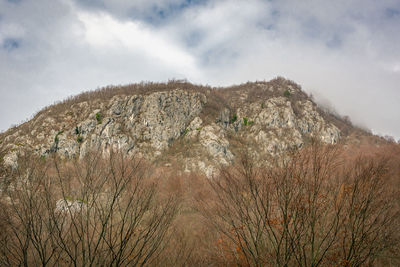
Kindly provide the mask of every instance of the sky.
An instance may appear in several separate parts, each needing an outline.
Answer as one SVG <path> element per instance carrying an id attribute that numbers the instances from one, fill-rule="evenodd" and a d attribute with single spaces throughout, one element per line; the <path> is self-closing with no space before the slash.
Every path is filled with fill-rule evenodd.
<path id="1" fill-rule="evenodd" d="M 377 134 L 394 136 L 396 140 L 400 138 L 400 0 L 302 0 L 112 0 L 0 0 L 0 131 L 26 120 L 44 107 L 72 95 L 109 85 L 115 85 L 149 81 L 167 81 L 171 79 L 186 79 L 192 83 L 215 86 L 226 86 L 252 81 L 264 81 L 280 76 L 296 81 L 308 93 L 312 93 L 318 102 L 335 110 L 340 114 L 349 116 L 354 124 L 370 129 Z"/>

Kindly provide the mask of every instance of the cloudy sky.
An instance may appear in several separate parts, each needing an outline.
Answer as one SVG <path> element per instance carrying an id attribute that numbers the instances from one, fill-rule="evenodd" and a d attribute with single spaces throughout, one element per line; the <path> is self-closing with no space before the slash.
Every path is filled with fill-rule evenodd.
<path id="1" fill-rule="evenodd" d="M 332 106 L 342 115 L 349 115 L 353 122 L 383 135 L 391 135 L 400 138 L 400 0 L 303 0 L 140 0 L 0 0 L 0 131 L 27 119 L 45 106 L 74 94 L 112 84 L 116 85 L 145 81 L 166 81 L 173 78 L 181 79 L 185 78 L 194 83 L 222 86 L 283 76 L 299 83 L 306 92 L 312 92 L 320 102 Z"/>

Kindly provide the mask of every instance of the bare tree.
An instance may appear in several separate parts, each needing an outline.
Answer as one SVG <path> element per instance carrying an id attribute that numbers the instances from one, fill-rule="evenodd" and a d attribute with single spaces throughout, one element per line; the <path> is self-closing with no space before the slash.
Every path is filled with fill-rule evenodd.
<path id="1" fill-rule="evenodd" d="M 376 160 L 359 158 L 351 165 L 351 169 L 346 171 L 346 183 L 342 184 L 341 193 L 341 201 L 344 203 L 345 215 L 342 219 L 342 226 L 340 234 L 340 256 L 344 265 L 349 266 L 360 266 L 366 263 L 369 265 L 373 264 L 382 253 L 387 251 L 395 246 L 399 240 L 395 240 L 395 233 L 399 224 L 399 211 L 396 205 L 396 196 L 394 190 L 388 187 L 387 166 L 387 159 L 383 158 Z"/>
<path id="2" fill-rule="evenodd" d="M 234 262 L 242 266 L 318 266 L 336 264 L 342 264 L 348 266 L 359 266 L 365 263 L 371 264 L 378 257 L 395 245 L 392 232 L 399 223 L 398 210 L 390 199 L 393 195 L 387 189 L 385 175 L 385 160 L 375 161 L 360 158 L 354 162 L 347 163 L 340 161 L 340 152 L 335 146 L 324 146 L 314 142 L 309 147 L 284 156 L 275 163 L 274 167 L 259 169 L 255 167 L 249 157 L 243 157 L 239 166 L 232 169 L 223 169 L 219 177 L 209 181 L 213 192 L 213 199 L 199 199 L 199 209 L 221 235 L 220 248 L 222 256 L 228 262 Z"/>
<path id="3" fill-rule="evenodd" d="M 10 173 L 12 181 L 3 195 L 3 224 L 4 226 L 1 241 L 2 261 L 10 265 L 27 266 L 31 264 L 40 265 L 46 265 L 58 254 L 53 239 L 52 232 L 54 225 L 49 216 L 49 211 L 46 206 L 48 195 L 43 193 L 47 182 L 46 171 L 48 166 L 39 160 L 26 157 L 21 160 L 19 168 Z"/>
<path id="4" fill-rule="evenodd" d="M 26 168 L 20 167 L 14 175 L 15 181 L 7 191 L 9 203 L 4 204 L 7 212 L 4 220 L 6 233 L 1 240 L 2 263 L 6 265 L 43 265 L 90 266 L 108 265 L 113 266 L 130 266 L 145 265 L 155 259 L 166 244 L 169 227 L 178 209 L 178 200 L 170 196 L 160 196 L 157 192 L 157 182 L 147 175 L 140 161 L 129 159 L 122 155 L 113 153 L 105 160 L 97 153 L 92 153 L 81 161 L 76 161 L 72 165 L 55 157 L 43 163 L 38 160 L 29 159 L 30 166 Z"/>

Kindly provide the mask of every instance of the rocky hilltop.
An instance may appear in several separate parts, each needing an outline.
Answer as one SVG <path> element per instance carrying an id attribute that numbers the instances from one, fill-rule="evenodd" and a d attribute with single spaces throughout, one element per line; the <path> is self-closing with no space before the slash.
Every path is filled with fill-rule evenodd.
<path id="1" fill-rule="evenodd" d="M 30 120 L 1 134 L 0 139 L 0 148 L 4 155 L 2 161 L 6 165 L 15 167 L 19 153 L 32 152 L 45 157 L 52 153 L 56 153 L 65 158 L 82 157 L 91 149 L 99 149 L 106 154 L 112 149 L 118 149 L 126 153 L 143 157 L 161 166 L 169 166 L 176 163 L 182 171 L 202 171 L 210 177 L 220 164 L 230 164 L 243 147 L 247 147 L 253 157 L 267 159 L 291 148 L 301 147 L 313 138 L 332 144 L 345 140 L 354 130 L 350 123 L 319 108 L 309 96 L 294 82 L 281 78 L 277 78 L 271 81 L 248 83 L 227 88 L 217 88 L 194 85 L 184 81 L 174 81 L 164 84 L 149 83 L 110 87 L 84 93 L 43 109 Z"/>

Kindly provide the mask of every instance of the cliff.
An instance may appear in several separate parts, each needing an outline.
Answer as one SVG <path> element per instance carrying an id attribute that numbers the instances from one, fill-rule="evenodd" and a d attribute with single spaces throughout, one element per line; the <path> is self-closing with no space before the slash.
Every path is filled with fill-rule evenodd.
<path id="1" fill-rule="evenodd" d="M 106 154 L 112 149 L 117 149 L 129 154 L 141 156 L 160 166 L 170 166 L 175 163 L 184 171 L 201 171 L 211 176 L 220 164 L 225 165 L 232 163 L 244 146 L 250 151 L 252 157 L 266 159 L 271 158 L 285 150 L 304 146 L 312 138 L 316 138 L 326 143 L 333 144 L 339 142 L 349 134 L 350 124 L 320 109 L 308 95 L 301 90 L 300 86 L 281 77 L 268 82 L 255 82 L 227 88 L 216 88 L 205 86 L 197 86 L 186 82 L 176 81 L 165 84 L 140 84 L 105 88 L 76 96 L 42 110 L 31 120 L 0 135 L 0 149 L 4 153 L 3 164 L 15 167 L 18 154 L 29 151 L 45 157 L 52 153 L 56 153 L 65 158 L 82 157 L 91 149 L 99 149 Z"/>

